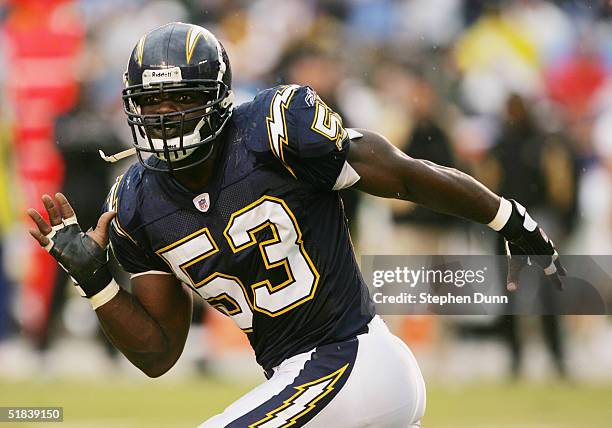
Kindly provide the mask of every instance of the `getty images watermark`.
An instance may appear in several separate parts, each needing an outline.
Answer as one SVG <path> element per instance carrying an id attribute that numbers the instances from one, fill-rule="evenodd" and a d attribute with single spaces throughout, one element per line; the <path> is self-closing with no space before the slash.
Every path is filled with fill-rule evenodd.
<path id="1" fill-rule="evenodd" d="M 387 303 L 408 303 L 412 304 L 417 303 L 436 304 L 442 306 L 455 303 L 463 304 L 468 303 L 508 303 L 508 295 L 488 295 L 483 292 L 475 291 L 471 294 L 464 295 L 449 291 L 443 294 L 433 294 L 428 291 L 420 291 L 416 294 L 415 290 L 420 290 L 428 284 L 435 284 L 440 286 L 439 292 L 444 287 L 456 287 L 461 288 L 467 285 L 481 285 L 486 284 L 487 267 L 475 270 L 469 269 L 458 269 L 435 267 L 427 267 L 422 266 L 418 269 L 414 269 L 407 266 L 397 266 L 392 270 L 375 270 L 372 274 L 372 284 L 374 288 L 378 289 L 388 284 L 402 284 L 401 290 L 408 286 L 411 291 L 400 291 L 396 294 L 388 295 L 378 290 L 373 290 L 372 295 L 374 302 L 378 304 Z"/>
<path id="2" fill-rule="evenodd" d="M 519 289 L 513 293 L 506 292 L 506 256 L 477 256 L 432 255 L 428 256 L 362 256 L 362 271 L 379 314 L 393 314 L 499 315 L 520 314 L 612 314 L 612 256 L 562 256 L 562 260 L 569 273 L 562 280 L 564 288 L 562 292 L 550 285 L 537 266 L 526 266 L 520 274 Z"/>

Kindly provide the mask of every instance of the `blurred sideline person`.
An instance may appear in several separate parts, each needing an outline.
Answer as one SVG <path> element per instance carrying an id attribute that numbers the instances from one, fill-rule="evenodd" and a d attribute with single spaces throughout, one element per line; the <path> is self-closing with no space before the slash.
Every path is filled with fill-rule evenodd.
<path id="1" fill-rule="evenodd" d="M 452 168 L 456 167 L 453 147 L 437 116 L 438 110 L 438 99 L 434 88 L 425 78 L 417 76 L 413 88 L 413 105 L 414 123 L 407 142 L 402 150 L 411 157 L 431 161 L 441 166 Z M 440 214 L 418 205 L 408 207 L 402 203 L 402 209 L 395 209 L 394 216 L 396 237 L 395 242 L 397 254 L 438 254 L 447 252 L 447 241 L 450 230 L 457 224 L 458 219 L 450 216 Z"/>
<path id="2" fill-rule="evenodd" d="M 488 167 L 490 177 L 494 177 L 491 187 L 500 193 L 524 202 L 547 224 L 547 229 L 554 231 L 557 242 L 570 233 L 576 218 L 577 190 L 577 169 L 574 155 L 569 144 L 553 136 L 547 138 L 538 125 L 525 100 L 520 95 L 514 94 L 508 97 L 500 136 L 489 154 Z M 542 332 L 546 346 L 552 357 L 555 369 L 560 376 L 566 375 L 561 317 L 553 314 L 559 310 L 555 304 L 555 297 L 542 274 L 539 281 L 538 293 L 542 302 L 546 305 L 541 311 L 549 315 L 541 315 Z M 509 315 L 501 317 L 499 329 L 511 353 L 511 374 L 516 377 L 520 374 L 523 350 L 523 335 L 519 323 L 520 317 Z M 498 238 L 497 247 L 498 254 L 504 254 L 504 241 Z"/>
<path id="3" fill-rule="evenodd" d="M 510 273 L 525 262 L 515 254 L 530 254 L 557 287 L 564 272 L 552 243 L 519 203 L 500 198 L 471 177 L 456 170 L 408 157 L 378 134 L 365 130 L 345 129 L 340 118 L 308 86 L 286 85 L 264 90 L 251 101 L 234 108 L 230 62 L 220 41 L 203 27 L 172 22 L 147 33 L 136 44 L 128 63 L 124 93 L 125 109 L 134 139 L 134 150 L 114 155 L 114 160 L 135 153 L 139 160 L 112 186 L 105 209 L 95 229 L 83 234 L 68 200 L 61 194 L 42 196 L 50 225 L 33 208 L 27 211 L 37 226 L 30 234 L 69 272 L 83 296 L 87 298 L 111 342 L 135 365 L 150 377 L 161 376 L 175 364 L 183 349 L 191 321 L 192 289 L 230 318 L 246 333 L 268 380 L 201 425 L 205 427 L 285 426 L 418 427 L 425 410 L 425 385 L 416 361 L 408 347 L 391 333 L 377 315 L 354 256 L 338 190 L 352 186 L 376 196 L 414 201 L 432 209 L 487 224 L 509 240 Z M 107 267 L 108 240 L 116 258 L 131 277 L 131 293 L 119 288 Z M 508 289 L 517 289 L 517 277 L 509 276 Z"/>

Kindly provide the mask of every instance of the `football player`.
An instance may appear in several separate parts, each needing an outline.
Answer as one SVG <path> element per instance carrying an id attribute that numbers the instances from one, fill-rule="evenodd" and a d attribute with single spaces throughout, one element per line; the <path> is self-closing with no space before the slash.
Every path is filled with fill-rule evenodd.
<path id="1" fill-rule="evenodd" d="M 172 367 L 183 350 L 191 319 L 192 290 L 229 317 L 245 332 L 268 380 L 201 426 L 206 427 L 418 427 L 425 408 L 425 386 L 418 366 L 409 348 L 390 332 L 376 313 L 355 259 L 338 190 L 351 186 L 377 196 L 413 201 L 434 210 L 487 224 L 507 238 L 510 264 L 509 289 L 517 288 L 517 269 L 530 254 L 555 284 L 560 285 L 559 275 L 564 273 L 553 245 L 519 203 L 499 197 L 466 174 L 422 160 L 411 159 L 375 132 L 343 128 L 341 119 L 309 86 L 285 85 L 260 92 L 252 101 L 233 108 L 231 65 L 223 47 L 215 36 L 200 26 L 171 22 L 144 35 L 134 48 L 125 74 L 124 105 L 138 160 L 113 185 L 96 228 L 83 234 L 68 200 L 61 194 L 42 197 L 50 225 L 32 208 L 29 214 L 38 227 L 30 233 L 70 273 L 82 295 L 89 300 L 110 340 L 135 365 L 150 377 L 160 376 Z M 116 258 L 131 277 L 131 293 L 119 288 L 107 268 L 108 241 Z"/>

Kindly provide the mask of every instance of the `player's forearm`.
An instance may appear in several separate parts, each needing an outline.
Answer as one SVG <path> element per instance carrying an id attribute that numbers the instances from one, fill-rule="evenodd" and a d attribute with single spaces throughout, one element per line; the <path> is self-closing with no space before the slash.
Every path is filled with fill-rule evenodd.
<path id="1" fill-rule="evenodd" d="M 134 296 L 122 289 L 113 299 L 96 310 L 96 314 L 105 333 L 111 342 L 136 366 L 150 377 L 158 377 L 171 368 L 179 357 L 180 351 L 173 350 L 170 344 L 170 340 L 161 327 L 146 311 Z"/>
<path id="2" fill-rule="evenodd" d="M 500 204 L 500 198 L 481 183 L 472 177 L 456 169 L 446 167 L 424 160 L 412 159 L 404 175 L 405 192 L 399 197 L 420 204 L 435 211 L 465 218 L 480 223 L 489 223 L 495 216 Z"/>

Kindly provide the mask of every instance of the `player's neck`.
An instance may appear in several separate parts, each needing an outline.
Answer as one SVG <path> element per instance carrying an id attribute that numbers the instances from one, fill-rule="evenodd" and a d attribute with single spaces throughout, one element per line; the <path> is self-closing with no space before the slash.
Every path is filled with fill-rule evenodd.
<path id="1" fill-rule="evenodd" d="M 210 184 L 214 176 L 215 170 L 215 166 L 219 164 L 217 161 L 220 152 L 219 148 L 220 144 L 216 144 L 213 148 L 213 152 L 207 160 L 188 169 L 176 171 L 173 174 L 177 181 L 191 191 L 195 193 L 199 192 L 203 188 Z"/>

